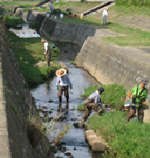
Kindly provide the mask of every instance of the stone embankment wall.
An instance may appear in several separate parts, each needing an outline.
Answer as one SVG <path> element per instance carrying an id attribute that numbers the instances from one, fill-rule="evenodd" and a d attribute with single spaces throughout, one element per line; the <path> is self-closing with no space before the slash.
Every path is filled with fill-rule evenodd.
<path id="1" fill-rule="evenodd" d="M 3 158 L 46 158 L 48 155 L 50 158 L 49 147 L 49 142 L 47 138 L 43 137 L 41 133 L 40 134 L 35 130 L 34 132 L 32 129 L 28 130 L 29 126 L 29 111 L 32 117 L 32 114 L 36 115 L 36 112 L 34 104 L 34 100 L 29 90 L 26 86 L 26 82 L 24 77 L 22 75 L 19 67 L 15 59 L 15 56 L 13 51 L 9 46 L 8 40 L 4 39 L 2 35 L 1 28 L 0 29 L 0 36 L 1 40 L 0 45 L 0 89 L 1 87 L 0 96 L 0 133 L 0 157 Z M 28 133 L 31 139 L 28 139 Z M 39 120 L 37 124 L 41 121 Z M 36 136 L 36 140 L 34 140 L 35 138 Z"/>

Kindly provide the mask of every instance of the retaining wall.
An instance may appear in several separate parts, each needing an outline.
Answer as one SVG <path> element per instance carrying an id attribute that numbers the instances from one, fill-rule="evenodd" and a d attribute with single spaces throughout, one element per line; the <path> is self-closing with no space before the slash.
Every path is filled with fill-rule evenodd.
<path id="1" fill-rule="evenodd" d="M 23 77 L 19 67 L 15 59 L 14 51 L 9 47 L 9 40 L 3 39 L 3 38 L 0 26 L 0 36 L 1 40 L 0 45 L 0 90 L 1 88 L 0 95 L 0 151 L 0 158 L 45 158 L 49 157 L 53 158 L 53 154 L 50 153 L 49 142 L 47 137 L 43 137 L 41 133 L 34 130 L 35 128 L 28 130 L 29 126 L 29 112 L 31 117 L 37 115 L 34 103 L 34 99 L 30 93 L 29 89 L 27 88 L 25 78 Z M 36 125 L 41 123 L 41 121 L 36 119 Z M 31 139 L 29 141 L 27 134 L 29 134 Z M 31 122 L 30 125 L 34 125 Z M 36 136 L 36 141 L 35 139 Z"/>

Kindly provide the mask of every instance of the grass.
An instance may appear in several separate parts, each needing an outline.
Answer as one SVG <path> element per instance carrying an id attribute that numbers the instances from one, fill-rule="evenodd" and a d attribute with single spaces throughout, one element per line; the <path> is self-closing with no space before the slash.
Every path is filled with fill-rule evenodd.
<path id="1" fill-rule="evenodd" d="M 70 64 L 75 64 L 75 61 L 71 61 Z"/>
<path id="2" fill-rule="evenodd" d="M 134 16 L 132 15 L 145 15 L 150 16 L 150 8 L 143 7 L 129 6 L 131 7 L 121 6 L 113 6 L 109 8 L 110 16 L 111 19 L 111 12 L 115 12 L 119 14 L 120 13 L 121 14 L 130 15 Z"/>
<path id="3" fill-rule="evenodd" d="M 73 17 L 65 17 L 62 19 L 61 20 L 61 21 L 69 23 L 80 24 L 88 24 L 96 26 L 99 26 L 99 28 L 101 24 L 101 20 L 96 19 L 91 16 L 89 17 L 85 17 L 84 19 L 80 19 Z"/>
<path id="4" fill-rule="evenodd" d="M 24 7 L 32 7 L 38 4 L 39 2 L 40 1 L 35 1 L 37 2 L 33 1 L 31 2 L 27 1 L 23 2 L 24 1 L 6 1 L 4 2 L 3 0 L 1 3 L 0 1 L 0 5 L 6 5 L 11 6 Z"/>
<path id="5" fill-rule="evenodd" d="M 3 16 L 3 19 L 6 19 L 6 23 L 8 27 L 12 27 L 16 28 L 18 24 L 20 24 L 24 23 L 24 21 L 18 17 L 13 16 L 9 15 L 5 15 L 7 16 Z"/>
<path id="6" fill-rule="evenodd" d="M 150 46 L 150 42 L 149 44 L 150 38 L 150 32 L 144 31 L 143 31 L 140 29 L 134 29 L 130 27 L 126 27 L 119 24 L 110 23 L 107 27 L 109 28 L 113 31 L 118 33 L 119 34 L 123 34 L 127 36 L 108 37 L 103 38 L 103 40 L 107 42 L 116 44 L 120 46 L 136 46 L 134 47 L 143 46 Z"/>
<path id="7" fill-rule="evenodd" d="M 55 3 L 54 4 L 55 9 L 56 8 L 60 8 L 66 6 L 69 8 L 70 7 L 83 7 L 88 6 L 93 7 L 100 4 L 102 2 L 83 2 L 85 3 L 77 2 L 68 1 L 64 2 L 63 1 Z"/>
<path id="8" fill-rule="evenodd" d="M 37 28 L 38 27 L 36 22 L 32 22 L 34 23 L 30 23 L 29 26 L 31 28 Z"/>
<path id="9" fill-rule="evenodd" d="M 115 157 L 120 158 L 148 158 L 150 154 L 150 149 L 149 151 L 150 146 L 149 141 L 150 143 L 150 134 L 149 129 L 150 131 L 150 127 L 149 123 L 141 124 L 137 122 L 131 122 L 127 123 L 125 122 L 126 116 L 126 114 L 122 112 L 118 111 L 115 112 L 107 113 L 106 113 L 102 116 L 93 116 L 89 119 L 88 124 L 88 128 L 96 131 L 104 138 L 106 142 L 108 142 L 111 147 L 104 157 L 115 158 Z"/>
<path id="10" fill-rule="evenodd" d="M 101 100 L 104 104 L 109 105 L 109 104 L 114 108 L 119 109 L 123 107 L 124 103 L 125 102 L 123 102 L 126 95 L 126 90 L 125 90 L 123 85 L 112 84 L 110 85 L 100 85 L 90 86 L 87 88 L 85 88 L 85 91 L 83 95 L 82 96 L 86 98 L 88 98 L 90 94 L 96 90 L 101 87 L 103 87 L 105 90 L 101 96 Z"/>
<path id="11" fill-rule="evenodd" d="M 119 0 L 116 0 L 115 3 L 117 6 L 127 6 L 127 7 L 131 6 L 142 7 L 146 7 L 150 8 L 150 0 L 141 0 L 143 1 L 139 0 L 121 0 L 123 1 Z"/>
<path id="12" fill-rule="evenodd" d="M 17 110 L 14 105 L 10 104 L 11 107 L 16 116 L 17 116 Z"/>
<path id="13" fill-rule="evenodd" d="M 82 103 L 80 104 L 78 104 L 77 109 L 77 110 L 82 111 L 86 110 L 85 109 L 85 105 Z"/>
<path id="14" fill-rule="evenodd" d="M 23 76 L 25 77 L 27 82 L 30 87 L 41 83 L 46 79 L 54 75 L 55 73 L 56 69 L 60 68 L 60 65 L 58 64 L 53 64 L 52 66 L 48 67 L 34 67 L 34 65 L 40 61 L 43 56 L 43 45 L 41 42 L 41 38 L 21 38 L 17 37 L 14 33 L 9 32 L 9 36 L 11 45 L 15 53 L 17 61 L 20 66 Z M 59 50 L 57 47 L 55 53 L 52 49 L 52 61 L 54 61 L 58 60 L 59 56 Z M 51 49 L 52 47 L 52 43 L 50 43 Z M 47 60 L 45 59 L 44 59 L 45 61 Z M 25 62 L 28 61 L 28 63 Z"/>

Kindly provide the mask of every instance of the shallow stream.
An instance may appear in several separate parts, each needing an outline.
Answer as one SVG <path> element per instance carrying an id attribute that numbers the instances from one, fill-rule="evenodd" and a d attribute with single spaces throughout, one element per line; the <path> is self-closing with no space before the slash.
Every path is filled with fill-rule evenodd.
<path id="1" fill-rule="evenodd" d="M 71 90 L 70 94 L 69 105 L 69 109 L 68 113 L 63 113 L 63 119 L 59 121 L 53 121 L 46 123 L 42 123 L 46 125 L 49 132 L 47 134 L 49 138 L 49 140 L 53 140 L 60 133 L 62 129 L 64 129 L 69 125 L 71 128 L 67 133 L 61 140 L 61 143 L 66 147 L 66 151 L 62 152 L 58 150 L 56 154 L 55 153 L 55 157 L 69 157 L 64 153 L 69 152 L 73 155 L 74 158 L 102 158 L 102 154 L 100 153 L 93 153 L 90 149 L 88 144 L 85 139 L 84 129 L 78 128 L 73 127 L 74 122 L 81 122 L 82 117 L 84 113 L 85 112 L 77 111 L 77 106 L 78 104 L 83 102 L 81 95 L 84 91 L 84 88 L 88 87 L 90 85 L 94 84 L 98 84 L 96 80 L 89 75 L 85 70 L 78 68 L 77 68 L 73 65 L 69 65 L 70 61 L 74 61 L 77 54 L 79 53 L 80 49 L 77 45 L 65 43 L 55 43 L 56 46 L 60 48 L 60 61 L 64 63 L 69 69 L 69 75 L 70 79 L 73 84 L 73 90 Z M 48 113 L 48 119 L 49 117 L 51 121 L 54 118 L 59 117 L 60 113 L 58 111 L 59 100 L 57 97 L 56 81 L 56 77 L 53 77 L 55 78 L 49 80 L 33 89 L 31 89 L 31 91 L 36 101 L 37 110 L 38 109 L 42 109 L 46 111 L 50 111 L 50 113 Z M 36 33 L 36 30 L 30 29 L 28 23 L 22 25 L 22 29 L 19 30 L 11 29 L 15 34 L 21 38 L 39 37 L 39 34 Z M 66 107 L 66 100 L 63 96 L 63 101 L 62 106 L 64 110 Z M 43 119 L 44 121 L 44 115 L 41 111 L 40 115 Z M 50 98 L 53 102 L 49 103 Z"/>

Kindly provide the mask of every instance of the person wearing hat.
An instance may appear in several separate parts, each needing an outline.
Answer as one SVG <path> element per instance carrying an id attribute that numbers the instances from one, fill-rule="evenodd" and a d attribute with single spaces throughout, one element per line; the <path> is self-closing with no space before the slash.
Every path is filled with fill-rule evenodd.
<path id="1" fill-rule="evenodd" d="M 91 112 L 92 108 L 93 109 L 97 110 L 98 109 L 98 105 L 101 104 L 101 98 L 100 97 L 103 92 L 104 92 L 104 88 L 102 87 L 100 88 L 91 94 L 88 98 L 84 103 L 85 107 L 85 115 L 83 116 L 81 124 L 86 121 L 86 120 L 89 116 Z"/>
<path id="2" fill-rule="evenodd" d="M 148 92 L 146 88 L 145 87 L 145 86 L 147 82 L 145 78 L 143 79 L 142 79 L 140 84 L 135 86 L 129 93 L 128 96 L 130 98 L 132 94 L 132 103 L 137 104 L 135 105 L 139 105 L 138 110 L 137 108 L 138 114 L 138 120 L 139 122 L 143 122 L 144 112 L 144 106 L 146 106 L 146 98 L 148 98 Z M 136 108 L 135 106 L 131 106 L 129 110 L 129 114 L 127 120 L 128 121 L 133 117 L 135 116 L 136 112 Z"/>
<path id="3" fill-rule="evenodd" d="M 67 70 L 62 68 L 62 69 L 57 70 L 56 73 L 57 78 L 56 85 L 58 88 L 59 86 L 58 98 L 59 96 L 59 108 L 61 111 L 62 101 L 62 95 L 64 91 L 64 95 L 66 96 L 66 108 L 69 108 L 69 89 L 68 91 L 70 84 L 71 86 L 71 83 L 69 77 L 67 73 Z"/>
<path id="4" fill-rule="evenodd" d="M 47 63 L 48 68 L 50 66 L 51 56 L 51 51 L 50 46 L 48 42 L 42 38 L 41 42 L 44 43 L 44 55 L 46 55 Z"/>
<path id="5" fill-rule="evenodd" d="M 102 13 L 102 24 L 106 25 L 107 23 L 107 16 L 109 19 L 108 12 L 108 8 L 105 8 Z"/>

